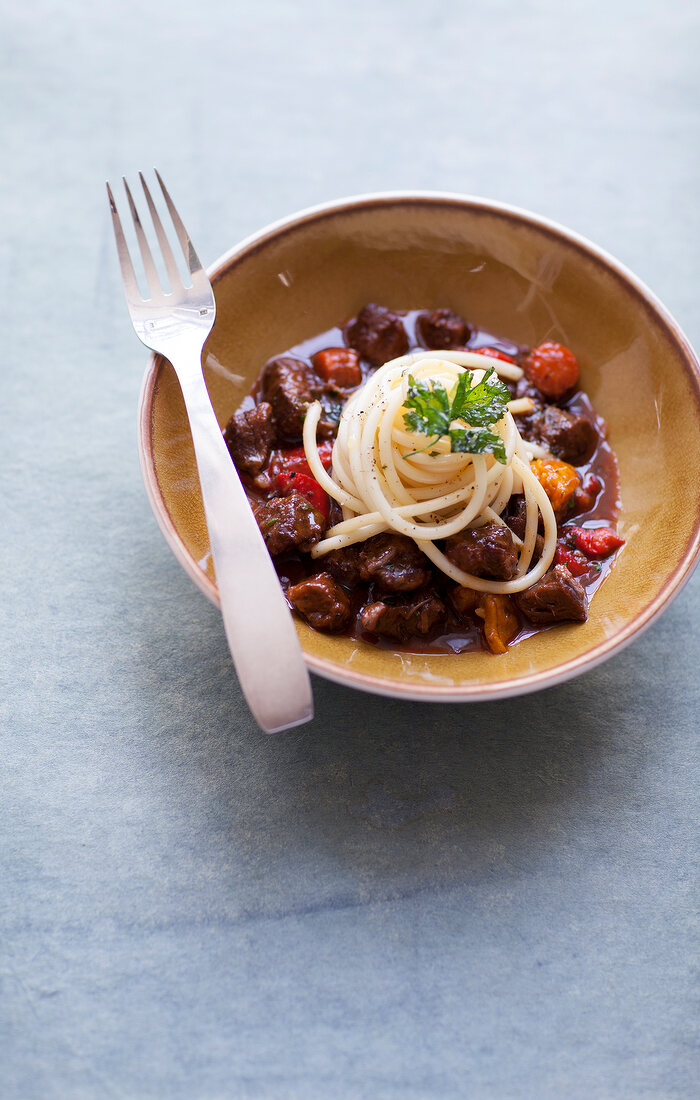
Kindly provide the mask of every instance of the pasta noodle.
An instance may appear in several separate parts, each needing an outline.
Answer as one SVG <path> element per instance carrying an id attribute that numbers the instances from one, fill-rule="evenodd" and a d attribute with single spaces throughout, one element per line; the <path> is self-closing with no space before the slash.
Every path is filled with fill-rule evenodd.
<path id="1" fill-rule="evenodd" d="M 435 442 L 405 426 L 404 417 L 409 380 L 442 384 L 449 393 L 467 368 L 473 372 L 473 385 L 493 372 L 514 381 L 523 375 L 516 365 L 474 353 L 453 351 L 425 351 L 402 356 L 377 369 L 344 405 L 332 454 L 332 476 L 327 473 L 317 452 L 316 433 L 322 410 L 319 401 L 311 405 L 305 417 L 303 439 L 306 457 L 315 479 L 342 508 L 343 520 L 331 528 L 311 552 L 315 558 L 389 530 L 408 536 L 438 568 L 459 584 L 484 593 L 520 593 L 541 578 L 551 565 L 556 549 L 557 525 L 550 500 L 530 468 L 531 459 L 548 453 L 533 442 L 522 440 L 512 415 L 527 410 L 526 399 L 510 402 L 503 418 L 489 429 L 502 437 L 506 458 L 504 465 L 491 454 L 453 453 L 447 436 Z M 517 573 L 513 580 L 499 581 L 468 574 L 453 564 L 437 545 L 438 540 L 487 522 L 505 523 L 502 514 L 512 494 L 523 493 L 527 507 L 524 539 L 514 537 L 519 557 Z M 544 526 L 544 546 L 536 564 L 532 565 L 540 516 Z M 428 452 L 417 453 L 430 443 Z"/>

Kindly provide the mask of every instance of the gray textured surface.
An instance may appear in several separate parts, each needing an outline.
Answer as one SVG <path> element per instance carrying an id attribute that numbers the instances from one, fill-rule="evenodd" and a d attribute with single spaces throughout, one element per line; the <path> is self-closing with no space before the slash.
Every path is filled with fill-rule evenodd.
<path id="1" fill-rule="evenodd" d="M 0 1095 L 24 1100 L 83 1097 L 331 1097 L 620 1098 L 697 1096 L 697 904 L 699 577 L 642 640 L 585 678 L 519 701 L 441 709 L 362 696 L 316 680 L 317 719 L 308 728 L 267 740 L 253 728 L 232 675 L 218 616 L 174 563 L 150 515 L 136 467 L 134 413 L 144 357 L 126 319 L 106 213 L 103 179 L 158 163 L 206 262 L 264 223 L 316 201 L 371 189 L 418 187 L 466 191 L 512 202 L 559 219 L 614 253 L 646 280 L 699 343 L 700 10 L 695 2 L 483 2 L 319 4 L 299 2 L 98 5 L 2 2 L 0 46 L 0 317 L 2 321 L 2 798 L 0 804 Z"/>

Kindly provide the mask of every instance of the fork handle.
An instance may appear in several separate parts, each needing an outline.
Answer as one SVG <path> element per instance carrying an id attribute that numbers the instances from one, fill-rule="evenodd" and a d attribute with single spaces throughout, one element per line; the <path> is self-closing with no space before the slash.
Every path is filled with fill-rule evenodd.
<path id="1" fill-rule="evenodd" d="M 313 717 L 313 701 L 310 680 L 292 617 L 281 590 L 279 580 L 225 442 L 208 394 L 199 357 L 196 371 L 188 354 L 183 361 L 173 362 L 182 390 L 190 425 L 226 636 L 240 684 L 252 714 L 264 731 L 272 733 L 306 722 Z"/>

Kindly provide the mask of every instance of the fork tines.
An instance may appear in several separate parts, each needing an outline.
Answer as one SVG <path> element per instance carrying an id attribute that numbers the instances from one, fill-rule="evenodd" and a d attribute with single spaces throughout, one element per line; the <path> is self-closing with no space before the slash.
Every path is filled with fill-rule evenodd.
<path id="1" fill-rule="evenodd" d="M 143 301 L 161 297 L 165 295 L 131 190 L 125 177 L 122 178 L 146 276 L 150 298 L 145 300 L 139 289 L 131 258 L 114 197 L 110 184 L 106 184 L 122 275 L 127 295 Z M 143 174 L 139 171 L 139 176 L 172 290 L 184 288 L 183 281 L 150 191 Z M 159 172 L 154 169 L 159 184 L 175 230 L 186 264 L 194 286 L 203 269 L 189 236 Z"/>

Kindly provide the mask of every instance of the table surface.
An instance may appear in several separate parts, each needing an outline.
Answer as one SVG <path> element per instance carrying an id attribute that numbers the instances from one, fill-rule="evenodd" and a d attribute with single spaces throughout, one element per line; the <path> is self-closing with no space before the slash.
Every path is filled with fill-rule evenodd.
<path id="1" fill-rule="evenodd" d="M 542 213 L 597 241 L 645 280 L 699 343 L 700 7 L 693 0 L 477 1 L 358 0 L 345 6 L 294 0 L 119 3 L 2 2 L 0 48 L 0 317 L 3 323 L 2 456 L 2 797 L 0 801 L 0 1096 L 25 1100 L 82 1097 L 356 1097 L 597 1098 L 697 1096 L 697 870 L 700 575 L 646 635 L 604 665 L 574 681 L 525 698 L 470 706 L 431 706 L 364 696 L 315 678 L 316 719 L 304 728 L 268 739 L 254 728 L 233 675 L 218 615 L 174 562 L 148 509 L 135 454 L 135 411 L 144 359 L 124 307 L 102 181 L 158 164 L 206 263 L 273 218 L 339 195 L 397 188 L 440 189 L 488 196 Z"/>

